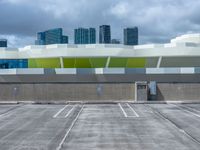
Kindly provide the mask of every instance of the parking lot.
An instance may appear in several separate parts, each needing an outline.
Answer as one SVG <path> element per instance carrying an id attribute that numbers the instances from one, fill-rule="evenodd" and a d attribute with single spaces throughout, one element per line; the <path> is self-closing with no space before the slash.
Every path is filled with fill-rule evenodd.
<path id="1" fill-rule="evenodd" d="M 76 103 L 78 104 L 54 105 L 33 105 L 29 104 L 7 105 L 0 105 L 0 150 L 64 150 L 68 149 L 73 150 L 91 150 L 95 149 L 100 150 L 160 150 L 200 150 L 200 104 L 143 104 L 121 103 L 99 104 L 86 104 Z"/>

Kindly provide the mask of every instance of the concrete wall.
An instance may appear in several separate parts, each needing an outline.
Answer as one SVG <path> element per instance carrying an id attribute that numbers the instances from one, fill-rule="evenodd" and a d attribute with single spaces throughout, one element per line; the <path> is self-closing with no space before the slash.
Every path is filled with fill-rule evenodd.
<path id="1" fill-rule="evenodd" d="M 0 83 L 0 101 L 110 101 L 125 100 L 134 101 L 135 97 L 135 83 L 20 83 L 22 84 L 16 83 Z M 200 100 L 200 83 L 157 83 L 157 96 L 155 100 Z"/>
<path id="2" fill-rule="evenodd" d="M 63 74 L 57 75 L 0 75 L 0 83 L 87 83 L 132 83 L 138 81 L 156 81 L 159 83 L 170 83 L 174 82 L 179 83 L 200 83 L 200 73 L 198 74 L 124 74 L 117 74 L 97 75 L 67 75 Z"/>
<path id="3" fill-rule="evenodd" d="M 47 101 L 45 100 L 52 101 L 57 100 L 76 101 L 85 100 L 89 101 L 94 100 L 92 101 L 101 100 L 134 100 L 134 85 L 133 83 L 127 84 L 66 84 L 48 84 L 44 83 L 36 84 L 15 84 L 9 83 L 11 84 L 0 84 L 0 100 L 3 101 Z"/>
<path id="4" fill-rule="evenodd" d="M 161 83 L 157 84 L 157 90 L 158 94 L 157 96 L 157 100 L 200 100 L 200 83 Z"/>

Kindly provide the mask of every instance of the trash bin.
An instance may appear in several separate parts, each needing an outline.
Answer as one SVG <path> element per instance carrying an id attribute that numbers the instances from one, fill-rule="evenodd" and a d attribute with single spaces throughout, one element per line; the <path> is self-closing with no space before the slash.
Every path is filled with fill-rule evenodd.
<path id="1" fill-rule="evenodd" d="M 156 81 L 150 81 L 149 86 L 149 100 L 157 100 L 157 85 Z"/>

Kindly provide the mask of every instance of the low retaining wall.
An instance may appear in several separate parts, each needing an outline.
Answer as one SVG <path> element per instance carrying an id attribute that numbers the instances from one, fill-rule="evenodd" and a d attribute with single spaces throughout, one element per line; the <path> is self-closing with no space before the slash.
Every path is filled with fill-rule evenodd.
<path id="1" fill-rule="evenodd" d="M 48 84 L 44 83 L 36 84 L 17 84 L 11 83 L 7 84 L 3 83 L 5 84 L 0 84 L 0 100 L 3 101 L 57 101 L 55 100 L 64 101 L 90 101 L 107 100 L 105 101 L 112 100 L 134 100 L 134 85 L 133 83 L 127 84 L 77 84 Z"/>
<path id="2" fill-rule="evenodd" d="M 101 74 L 95 75 L 87 75 L 89 74 L 81 75 L 72 75 L 68 74 L 58 75 L 35 75 L 31 74 L 33 75 L 0 75 L 0 83 L 51 83 L 86 83 L 84 84 L 91 83 L 132 83 L 138 81 L 155 81 L 159 83 L 200 83 L 200 74 L 125 74 L 127 75 L 121 74 L 113 74 L 99 75 Z"/>
<path id="3" fill-rule="evenodd" d="M 79 78 L 78 76 L 74 76 L 74 81 L 72 76 L 36 76 L 32 75 L 28 76 L 14 76 L 0 76 L 0 101 L 102 101 L 113 101 L 113 100 L 117 101 L 119 100 L 134 101 L 135 97 L 135 80 L 140 81 L 151 81 L 155 78 L 157 82 L 157 95 L 154 100 L 164 101 L 167 100 L 200 100 L 200 82 L 197 82 L 196 79 L 200 80 L 199 75 L 190 75 L 176 76 L 174 75 L 171 79 L 169 75 L 156 75 L 148 76 L 144 75 L 138 76 L 128 76 L 128 78 L 125 76 L 116 76 L 112 75 L 108 76 L 96 76 L 92 78 L 89 76 L 82 76 Z M 91 82 L 87 82 L 88 79 Z M 182 81 L 187 81 L 185 83 Z M 167 80 L 174 80 L 170 81 Z M 71 82 L 68 81 L 71 80 Z"/>
<path id="4" fill-rule="evenodd" d="M 158 83 L 157 86 L 157 100 L 200 100 L 200 83 Z"/>

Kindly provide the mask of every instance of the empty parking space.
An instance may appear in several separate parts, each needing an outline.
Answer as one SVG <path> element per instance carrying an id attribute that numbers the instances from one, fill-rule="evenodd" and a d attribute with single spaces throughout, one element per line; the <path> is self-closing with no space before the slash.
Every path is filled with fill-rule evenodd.
<path id="1" fill-rule="evenodd" d="M 129 117 L 139 117 L 139 116 L 132 106 L 129 105 L 131 104 L 125 103 L 118 103 L 119 107 L 126 118 Z"/>
<path id="2" fill-rule="evenodd" d="M 200 122 L 199 114 L 200 116 L 200 104 L 133 104 L 129 103 L 103 104 L 78 104 L 54 105 L 0 105 L 0 150 L 23 150 L 27 149 L 36 150 L 63 150 L 67 149 L 74 150 L 91 150 L 95 149 L 110 150 L 130 150 L 134 149 L 139 150 L 167 150 L 171 149 L 180 150 L 199 150 L 200 144 L 200 130 L 199 126 Z"/>
<path id="3" fill-rule="evenodd" d="M 200 144 L 200 129 L 199 131 L 200 125 L 200 112 L 196 112 L 187 108 L 189 107 L 185 104 L 171 104 L 167 105 L 159 104 L 155 104 L 150 106 L 164 117 L 170 121 L 173 124 L 180 130 L 185 133 L 189 137 L 195 141 L 195 142 Z M 200 104 L 196 104 L 197 106 Z"/>
<path id="4" fill-rule="evenodd" d="M 17 108 L 21 106 L 19 105 L 0 105 L 0 117 L 1 117 L 7 114 Z"/>
<path id="5" fill-rule="evenodd" d="M 71 112 L 72 114 L 73 110 L 78 106 L 76 105 L 72 105 L 68 104 L 66 105 L 62 108 L 58 110 L 59 111 L 55 113 L 57 114 L 54 114 L 53 118 L 67 118 L 70 114 Z"/>
<path id="6" fill-rule="evenodd" d="M 200 105 L 196 104 L 183 104 L 185 105 L 181 105 L 191 110 L 198 112 L 200 112 Z"/>

